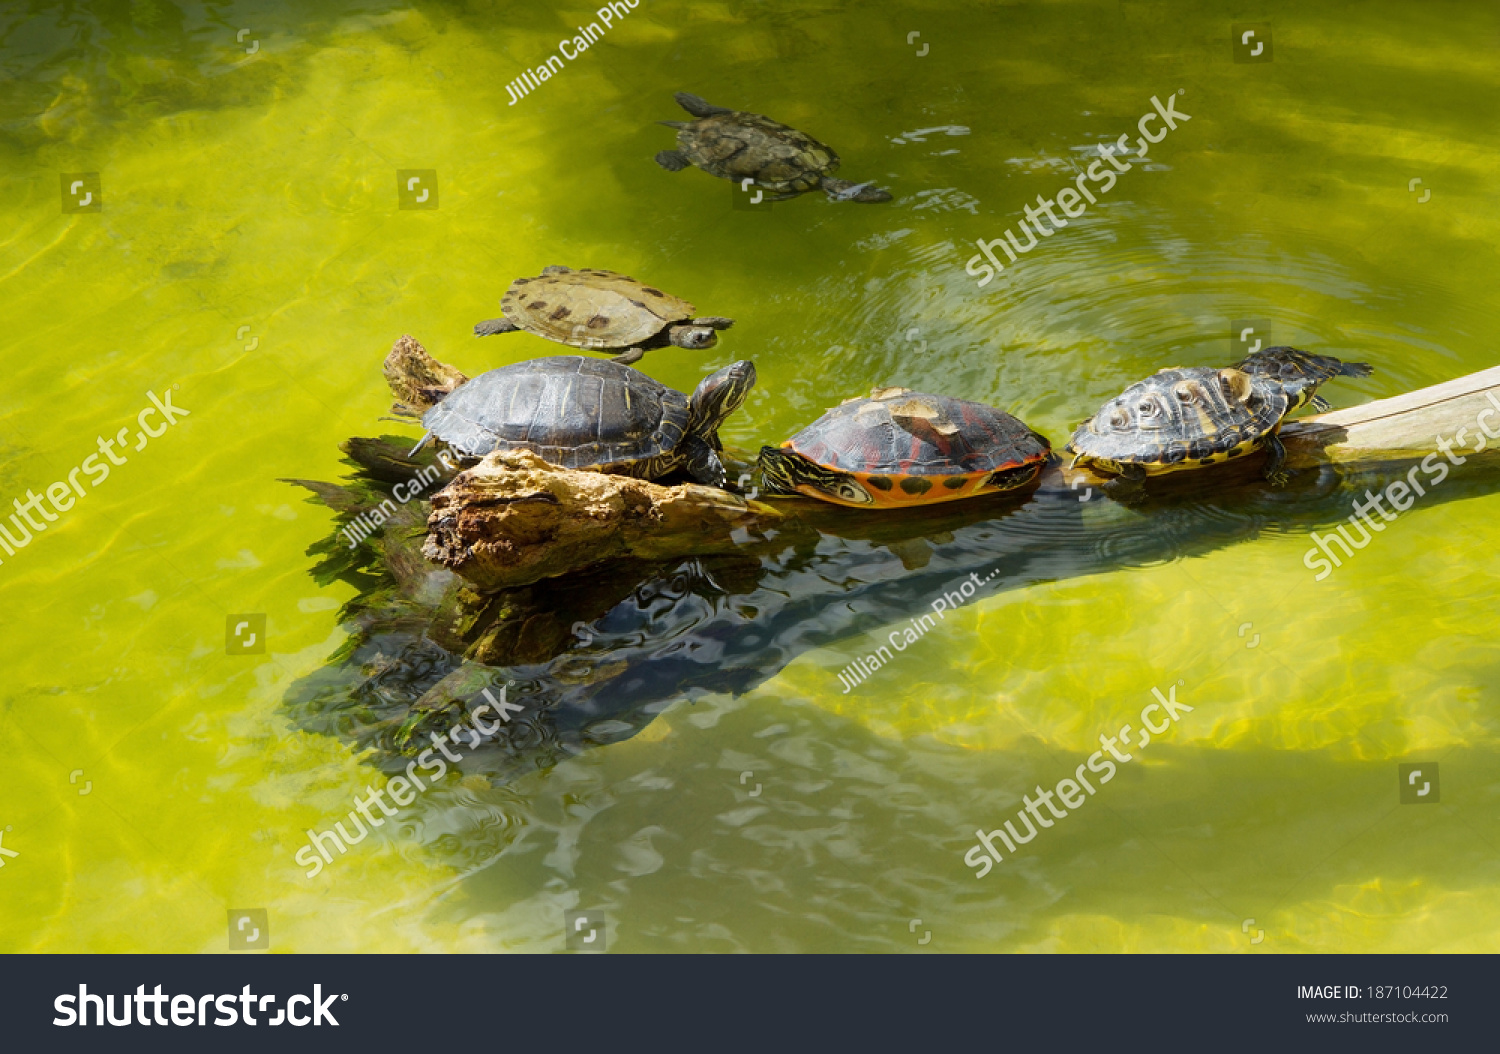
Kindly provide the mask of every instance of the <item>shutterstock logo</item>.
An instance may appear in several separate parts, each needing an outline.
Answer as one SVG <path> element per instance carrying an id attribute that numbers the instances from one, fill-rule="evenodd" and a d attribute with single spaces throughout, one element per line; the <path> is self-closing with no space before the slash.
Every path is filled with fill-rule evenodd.
<path id="1" fill-rule="evenodd" d="M 227 1027 L 242 1023 L 251 1026 L 262 1024 L 277 1026 L 288 1023 L 295 1027 L 330 1025 L 337 1028 L 339 1023 L 329 1009 L 336 1000 L 348 1001 L 348 994 L 323 995 L 321 984 L 315 984 L 313 996 L 294 994 L 278 1009 L 276 995 L 256 995 L 247 983 L 239 994 L 165 995 L 160 984 L 154 986 L 153 994 L 146 994 L 144 984 L 138 986 L 133 996 L 127 993 L 120 998 L 120 1016 L 116 1017 L 115 994 L 100 995 L 88 993 L 87 984 L 79 984 L 77 995 L 65 994 L 55 997 L 54 1008 L 58 1015 L 51 1024 L 61 1027 L 95 1024 L 120 1027 L 134 1024 L 187 1027 L 207 1025 L 209 1009 L 216 1011 L 212 1025 Z"/>

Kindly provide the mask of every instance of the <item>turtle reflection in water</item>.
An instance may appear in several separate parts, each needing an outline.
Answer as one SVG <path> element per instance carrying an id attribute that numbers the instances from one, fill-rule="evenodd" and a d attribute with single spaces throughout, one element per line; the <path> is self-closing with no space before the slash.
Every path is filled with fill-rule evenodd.
<path id="1" fill-rule="evenodd" d="M 1321 383 L 1336 376 L 1363 377 L 1373 372 L 1367 363 L 1345 363 L 1333 357 L 1310 354 L 1291 347 L 1274 347 L 1255 353 L 1232 368 L 1168 368 L 1128 388 L 1077 428 L 1067 448 L 1076 455 L 1072 463 L 1094 466 L 1119 478 L 1107 486 L 1117 496 L 1133 495 L 1148 476 L 1198 468 L 1238 458 L 1264 447 L 1270 452 L 1262 473 L 1276 487 L 1285 483 L 1285 449 L 1276 435 L 1286 415 L 1303 405 L 1328 406 L 1315 392 Z"/>
<path id="2" fill-rule="evenodd" d="M 476 336 L 522 331 L 577 348 L 596 350 L 625 349 L 612 360 L 626 365 L 638 361 L 647 349 L 671 345 L 692 350 L 708 349 L 717 345 L 716 331 L 732 327 L 733 319 L 715 316 L 695 317 L 695 305 L 630 277 L 602 269 L 573 270 L 558 264 L 545 268 L 540 276 L 516 279 L 501 299 L 503 317 L 480 322 L 473 327 Z"/>
<path id="3" fill-rule="evenodd" d="M 553 356 L 491 370 L 462 385 L 423 415 L 422 423 L 431 435 L 466 457 L 478 458 L 497 450 L 529 450 L 550 463 L 569 469 L 589 469 L 655 480 L 682 467 L 699 483 L 724 488 L 727 475 L 717 453 L 722 447 L 716 431 L 745 400 L 757 377 L 750 361 L 739 361 L 719 370 L 700 383 L 691 398 L 628 366 L 581 356 Z"/>
<path id="4" fill-rule="evenodd" d="M 745 185 L 746 179 L 769 192 L 766 199 L 778 202 L 821 187 L 833 199 L 872 203 L 891 201 L 891 194 L 868 183 L 859 184 L 831 177 L 841 162 L 836 152 L 802 132 L 758 114 L 736 111 L 713 105 L 690 93 L 678 92 L 675 101 L 698 120 L 687 122 L 658 122 L 678 130 L 678 149 L 658 153 L 654 159 L 664 168 L 675 172 L 693 165 L 710 174 Z"/>

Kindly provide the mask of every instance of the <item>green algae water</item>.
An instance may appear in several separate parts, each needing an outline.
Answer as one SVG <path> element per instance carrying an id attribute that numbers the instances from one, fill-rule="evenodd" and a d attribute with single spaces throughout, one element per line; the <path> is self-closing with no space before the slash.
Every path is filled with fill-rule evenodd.
<path id="1" fill-rule="evenodd" d="M 228 910 L 264 909 L 271 951 L 562 951 L 566 911 L 605 916 L 610 951 L 1493 951 L 1500 947 L 1499 495 L 1477 466 L 1463 466 L 1320 580 L 1307 530 L 1341 521 L 1360 492 L 1334 491 L 1306 524 L 1187 503 L 1195 544 L 1049 559 L 1060 519 L 1015 513 L 1037 555 L 1026 572 L 988 579 L 985 532 L 934 530 L 918 555 L 865 546 L 867 571 L 812 556 L 716 616 L 748 647 L 773 632 L 763 665 L 726 684 L 673 674 L 626 732 L 498 779 L 459 766 L 310 878 L 294 857 L 385 777 L 354 739 L 310 722 L 294 702 L 344 655 L 355 583 L 315 579 L 309 548 L 338 529 L 333 513 L 282 480 L 342 478 L 342 440 L 417 429 L 391 422 L 380 360 L 402 333 L 469 374 L 560 351 L 529 333 L 474 339 L 511 280 L 554 264 L 620 270 L 737 321 L 713 351 L 652 350 L 640 367 L 684 392 L 734 358 L 754 360 L 760 383 L 720 434 L 739 451 L 780 442 L 841 400 L 887 384 L 983 401 L 1018 415 L 1057 446 L 1104 400 L 1161 367 L 1233 363 L 1239 331 L 1376 367 L 1323 388 L 1336 407 L 1387 397 L 1493 366 L 1500 338 L 1497 15 L 1477 4 L 1272 5 L 1244 44 L 1227 6 L 1154 2 L 882 6 L 641 1 L 607 20 L 584 4 L 213 4 L 136 0 L 65 13 L 39 2 L 0 13 L 0 288 L 3 292 L 0 497 L 19 511 L 0 555 L 6 679 L 0 716 L 0 951 L 225 951 Z M 803 198 L 751 205 L 733 183 L 657 166 L 681 90 L 799 127 L 839 151 L 842 176 L 889 189 L 886 205 Z M 1071 186 L 1095 199 L 1012 261 L 994 240 Z M 1106 193 L 1085 174 L 1123 135 L 1129 168 Z M 975 836 L 1038 816 L 1033 837 L 988 857 Z M 1071 778 L 1078 786 L 1028 815 L 1026 805 Z M 1104 736 L 1124 756 L 1104 783 Z"/>

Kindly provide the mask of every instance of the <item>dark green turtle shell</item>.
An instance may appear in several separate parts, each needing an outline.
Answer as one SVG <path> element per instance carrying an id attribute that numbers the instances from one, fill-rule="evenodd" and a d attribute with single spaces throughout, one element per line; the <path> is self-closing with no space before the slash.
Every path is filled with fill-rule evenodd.
<path id="1" fill-rule="evenodd" d="M 817 188 L 823 176 L 830 175 L 839 167 L 840 159 L 830 147 L 795 129 L 758 114 L 737 111 L 714 114 L 691 122 L 679 129 L 677 140 L 681 153 L 696 166 L 710 174 L 738 182 L 748 177 L 759 186 L 778 194 L 798 194 Z"/>
<path id="2" fill-rule="evenodd" d="M 981 476 L 1045 461 L 1051 449 L 1048 441 L 1011 415 L 982 403 L 889 387 L 872 392 L 870 397 L 852 399 L 834 408 L 782 445 L 819 465 L 842 472 L 900 477 L 941 476 Z"/>
<path id="3" fill-rule="evenodd" d="M 567 355 L 530 360 L 489 371 L 459 387 L 423 416 L 422 423 L 429 432 L 464 455 L 478 458 L 499 449 L 528 449 L 552 464 L 574 469 L 598 468 L 626 469 L 633 464 L 673 453 L 684 435 L 690 418 L 688 397 L 631 367 L 606 360 Z"/>
<path id="4" fill-rule="evenodd" d="M 1373 371 L 1369 364 L 1356 362 L 1344 362 L 1334 357 L 1305 352 L 1290 346 L 1275 346 L 1255 352 L 1234 367 L 1238 370 L 1279 384 L 1287 394 L 1290 404 L 1288 413 L 1312 402 L 1316 408 L 1326 409 L 1328 405 L 1316 397 L 1317 387 L 1336 376 L 1361 377 L 1370 375 Z"/>
<path id="5" fill-rule="evenodd" d="M 1275 432 L 1291 404 L 1287 393 L 1278 383 L 1237 370 L 1195 367 L 1166 369 L 1128 388 L 1076 429 L 1067 450 L 1103 466 L 1136 464 L 1153 471 L 1170 471 L 1210 464 L 1247 454 Z"/>

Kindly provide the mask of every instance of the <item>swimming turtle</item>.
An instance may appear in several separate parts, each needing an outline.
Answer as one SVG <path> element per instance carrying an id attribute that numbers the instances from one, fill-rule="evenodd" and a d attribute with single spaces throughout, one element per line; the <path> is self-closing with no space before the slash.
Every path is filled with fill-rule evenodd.
<path id="1" fill-rule="evenodd" d="M 847 400 L 778 447 L 763 447 L 759 460 L 763 475 L 762 491 L 769 494 L 802 494 L 838 504 L 870 508 L 899 508 L 937 503 L 1020 488 L 1035 478 L 1050 454 L 1049 441 L 1012 416 L 984 404 L 897 388 L 876 388 L 867 397 Z"/>
<path id="2" fill-rule="evenodd" d="M 574 347 L 592 349 L 626 349 L 612 360 L 626 365 L 638 361 L 647 349 L 669 344 L 692 350 L 712 348 L 717 342 L 716 331 L 730 328 L 734 320 L 717 316 L 695 317 L 696 309 L 693 304 L 625 275 L 602 269 L 575 270 L 557 265 L 546 267 L 540 276 L 516 279 L 501 299 L 503 317 L 480 322 L 473 328 L 477 337 L 521 330 Z"/>
<path id="3" fill-rule="evenodd" d="M 820 187 L 835 199 L 870 203 L 891 201 L 891 194 L 868 183 L 858 184 L 831 176 L 841 162 L 835 151 L 804 133 L 762 115 L 717 107 L 694 95 L 678 91 L 675 101 L 698 120 L 690 122 L 657 122 L 678 130 L 678 149 L 659 152 L 654 159 L 663 167 L 674 172 L 693 165 L 713 175 L 747 186 L 749 181 L 769 192 L 767 201 L 784 200 Z"/>
<path id="4" fill-rule="evenodd" d="M 422 422 L 428 432 L 464 456 L 478 458 L 499 449 L 528 449 L 552 464 L 571 469 L 589 469 L 650 479 L 661 477 L 680 467 L 701 483 L 724 488 L 727 475 L 716 453 L 721 447 L 716 430 L 745 400 L 757 377 L 750 361 L 738 361 L 719 370 L 701 382 L 690 398 L 627 365 L 570 354 L 526 361 L 488 371 L 463 384 L 423 415 Z"/>
<path id="5" fill-rule="evenodd" d="M 1316 386 L 1334 376 L 1366 376 L 1372 371 L 1366 363 L 1345 363 L 1328 356 L 1311 355 L 1287 346 L 1257 351 L 1234 368 L 1168 368 L 1128 388 L 1077 428 L 1066 448 L 1075 454 L 1073 464 L 1092 464 L 1124 481 L 1122 489 L 1127 494 L 1148 476 L 1197 468 L 1240 457 L 1263 447 L 1270 452 L 1262 473 L 1274 485 L 1283 485 L 1285 450 L 1276 434 L 1286 414 L 1307 403 L 1328 405 L 1316 397 Z"/>

